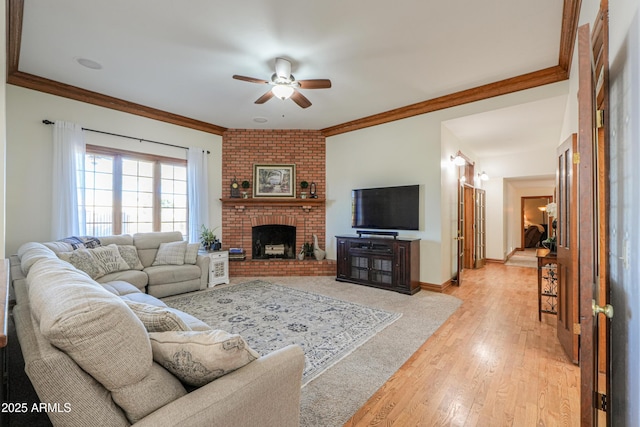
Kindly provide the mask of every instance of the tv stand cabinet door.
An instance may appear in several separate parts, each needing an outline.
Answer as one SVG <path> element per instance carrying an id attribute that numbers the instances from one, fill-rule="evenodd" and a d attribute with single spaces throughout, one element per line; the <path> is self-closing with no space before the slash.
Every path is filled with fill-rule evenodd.
<path id="1" fill-rule="evenodd" d="M 349 243 L 347 240 L 339 238 L 337 241 L 337 250 L 336 254 L 337 262 L 337 278 L 342 279 L 347 279 L 350 275 L 350 264 Z"/>
<path id="2" fill-rule="evenodd" d="M 418 291 L 420 287 L 419 282 L 419 264 L 420 260 L 419 249 L 419 241 L 397 241 L 394 250 L 394 280 L 395 284 L 402 292 L 412 294 Z"/>

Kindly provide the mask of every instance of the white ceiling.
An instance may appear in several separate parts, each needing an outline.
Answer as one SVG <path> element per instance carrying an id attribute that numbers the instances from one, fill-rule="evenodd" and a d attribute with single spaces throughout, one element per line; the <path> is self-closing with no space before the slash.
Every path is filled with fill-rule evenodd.
<path id="1" fill-rule="evenodd" d="M 462 90 L 558 65 L 563 2 L 555 0 L 453 0 L 440 2 L 421 0 L 335 0 L 313 1 L 255 0 L 233 1 L 192 0 L 186 3 L 167 0 L 63 0 L 49 1 L 25 0 L 19 71 L 35 75 L 228 128 L 321 129 Z M 448 124 L 456 135 L 477 145 L 475 152 L 503 150 L 525 134 L 533 138 L 524 143 L 547 138 L 556 130 L 553 142 L 557 142 L 563 110 L 556 116 L 563 100 L 551 99 L 519 108 L 487 113 Z M 329 78 L 333 88 L 301 91 L 314 104 L 305 110 L 291 102 L 274 98 L 261 106 L 253 103 L 270 87 L 231 79 L 234 73 L 269 80 L 277 56 L 292 60 L 292 72 L 297 79 Z M 82 57 L 101 63 L 102 70 L 87 69 L 75 61 Z M 545 124 L 530 132 L 525 129 L 537 117 Z M 255 123 L 255 117 L 267 118 L 267 123 Z"/>

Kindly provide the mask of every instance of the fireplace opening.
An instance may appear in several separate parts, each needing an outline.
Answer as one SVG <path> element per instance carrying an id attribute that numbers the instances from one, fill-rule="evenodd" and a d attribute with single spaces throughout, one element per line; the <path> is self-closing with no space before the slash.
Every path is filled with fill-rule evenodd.
<path id="1" fill-rule="evenodd" d="M 285 225 L 260 225 L 252 228 L 253 259 L 267 259 L 272 258 L 295 259 L 296 227 Z"/>

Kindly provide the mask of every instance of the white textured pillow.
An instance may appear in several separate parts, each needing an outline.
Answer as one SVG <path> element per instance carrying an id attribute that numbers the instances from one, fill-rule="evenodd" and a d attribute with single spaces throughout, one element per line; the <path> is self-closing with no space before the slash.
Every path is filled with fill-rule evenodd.
<path id="1" fill-rule="evenodd" d="M 94 280 L 109 273 L 126 270 L 129 270 L 129 266 L 125 260 L 121 257 L 116 244 L 97 247 L 93 249 L 80 248 L 71 252 L 63 252 L 58 254 L 59 258 L 70 263 L 76 268 L 85 272 Z"/>
<path id="2" fill-rule="evenodd" d="M 157 306 L 149 304 L 123 299 L 128 306 L 141 321 L 149 333 L 150 332 L 185 331 L 190 331 L 191 329 L 177 314 L 167 307 Z"/>
<path id="3" fill-rule="evenodd" d="M 209 331 L 163 332 L 149 334 L 153 353 L 153 359 L 185 383 L 194 386 L 202 386 L 257 359 L 261 356 L 248 346 L 244 339 L 239 335 L 230 333 L 220 330 L 211 330 Z"/>
<path id="4" fill-rule="evenodd" d="M 160 243 L 160 245 L 154 261 L 153 260 L 152 266 L 163 265 L 183 265 L 185 260 L 185 256 L 187 245 L 187 241 L 175 241 L 177 242 Z"/>
<path id="5" fill-rule="evenodd" d="M 187 264 L 196 264 L 198 252 L 200 247 L 200 243 L 189 243 L 186 248 L 184 263 Z"/>
<path id="6" fill-rule="evenodd" d="M 144 267 L 141 262 L 138 256 L 137 249 L 134 245 L 117 245 L 120 254 L 125 261 L 129 265 L 129 269 L 136 270 L 143 270 Z"/>

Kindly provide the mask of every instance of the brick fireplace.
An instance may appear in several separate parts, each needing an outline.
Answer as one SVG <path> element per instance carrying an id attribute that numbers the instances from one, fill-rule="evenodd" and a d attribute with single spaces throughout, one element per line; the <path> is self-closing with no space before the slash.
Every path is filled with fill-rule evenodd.
<path id="1" fill-rule="evenodd" d="M 318 237 L 320 247 L 325 249 L 325 140 L 320 131 L 298 130 L 262 130 L 230 129 L 223 134 L 222 161 L 223 202 L 222 211 L 222 242 L 224 248 L 239 247 L 244 249 L 246 256 L 245 261 L 231 261 L 229 267 L 231 276 L 330 275 L 336 275 L 335 260 L 318 261 L 311 256 L 301 261 L 296 257 L 305 241 L 311 243 L 313 234 Z M 296 168 L 296 198 L 230 198 L 230 184 L 234 178 L 239 182 L 246 180 L 251 183 L 250 194 L 253 190 L 253 164 L 294 164 Z M 253 238 L 256 228 L 261 226 L 291 227 L 295 229 L 295 242 L 284 244 L 289 255 L 293 252 L 294 258 L 264 256 L 266 242 L 261 241 L 257 248 Z M 318 199 L 300 199 L 300 181 L 315 182 L 317 190 Z M 271 251 L 279 251 L 280 247 L 271 247 Z"/>

